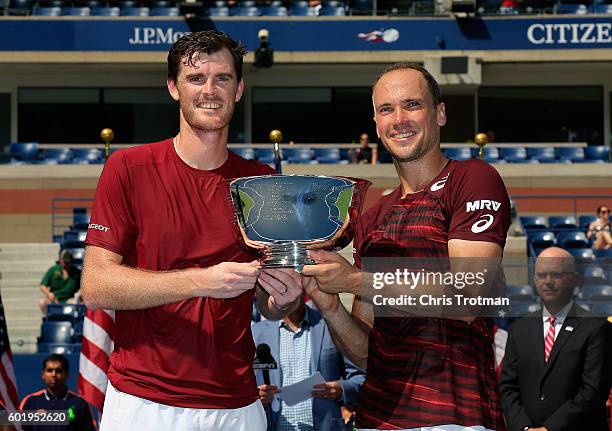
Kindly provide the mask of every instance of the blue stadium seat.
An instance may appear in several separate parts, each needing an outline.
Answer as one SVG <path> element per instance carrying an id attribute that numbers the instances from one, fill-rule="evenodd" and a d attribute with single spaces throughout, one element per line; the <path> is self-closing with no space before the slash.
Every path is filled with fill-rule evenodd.
<path id="1" fill-rule="evenodd" d="M 309 4 L 307 0 L 291 0 L 290 3 L 289 7 L 298 7 L 305 8 L 309 7 Z"/>
<path id="2" fill-rule="evenodd" d="M 547 232 L 530 232 L 528 235 L 528 240 L 531 245 L 536 248 L 546 248 L 557 244 L 556 238 L 554 233 L 546 231 Z"/>
<path id="3" fill-rule="evenodd" d="M 289 12 L 285 6 L 265 6 L 259 9 L 261 12 L 262 16 L 289 16 Z"/>
<path id="4" fill-rule="evenodd" d="M 318 16 L 318 12 L 316 8 L 312 7 L 291 6 L 289 12 L 290 10 L 290 15 L 295 16 Z"/>
<path id="5" fill-rule="evenodd" d="M 593 13 L 602 14 L 612 14 L 612 4 L 599 4 L 593 6 Z"/>
<path id="6" fill-rule="evenodd" d="M 228 7 L 224 6 L 225 7 L 212 7 L 208 9 L 208 15 L 211 16 L 230 16 L 230 12 Z"/>
<path id="7" fill-rule="evenodd" d="M 526 315 L 541 310 L 541 304 L 531 301 L 526 302 L 516 302 L 511 304 L 510 317 L 521 317 Z"/>
<path id="8" fill-rule="evenodd" d="M 464 147 L 462 148 L 446 148 L 444 151 L 445 156 L 450 159 L 457 160 L 467 160 L 472 159 L 471 149 Z"/>
<path id="9" fill-rule="evenodd" d="M 305 164 L 310 163 L 313 159 L 314 155 L 314 151 L 310 148 L 305 148 L 299 147 L 301 148 L 284 148 L 284 155 L 289 163 Z"/>
<path id="10" fill-rule="evenodd" d="M 372 0 L 351 0 L 350 3 L 351 10 L 358 13 L 361 12 L 371 12 L 373 8 L 373 4 Z"/>
<path id="11" fill-rule="evenodd" d="M 10 153 L 13 158 L 20 161 L 32 161 L 38 159 L 38 143 L 33 142 L 29 143 L 10 143 Z"/>
<path id="12" fill-rule="evenodd" d="M 80 351 L 80 345 L 74 345 L 71 343 L 38 343 L 38 353 L 51 354 L 56 354 L 69 355 L 76 352 Z"/>
<path id="13" fill-rule="evenodd" d="M 546 229 L 547 227 L 546 221 L 545 217 L 541 216 L 521 216 L 520 219 L 523 225 L 526 230 L 539 229 Z"/>
<path id="14" fill-rule="evenodd" d="M 344 7 L 337 7 L 325 6 L 320 8 L 319 13 L 320 16 L 344 16 L 346 15 L 346 11 Z"/>
<path id="15" fill-rule="evenodd" d="M 552 229 L 577 229 L 577 224 L 576 220 L 574 216 L 549 216 L 549 227 Z"/>
<path id="16" fill-rule="evenodd" d="M 67 16 L 89 16 L 91 13 L 91 9 L 88 7 L 66 7 L 62 9 L 62 15 Z"/>
<path id="17" fill-rule="evenodd" d="M 340 0 L 326 0 L 322 1 L 322 7 L 340 7 L 345 8 L 346 6 L 345 2 Z"/>
<path id="18" fill-rule="evenodd" d="M 87 213 L 87 209 L 78 207 L 73 209 L 72 228 L 75 230 L 87 230 L 89 223 L 90 219 L 90 215 Z"/>
<path id="19" fill-rule="evenodd" d="M 556 159 L 555 149 L 551 147 L 537 147 L 535 148 L 527 148 L 527 155 L 532 159 L 537 160 L 541 162 L 550 161 L 555 161 Z"/>
<path id="20" fill-rule="evenodd" d="M 533 287 L 529 285 L 507 285 L 505 289 L 505 296 L 509 298 L 514 301 L 526 301 L 535 300 L 536 298 Z"/>
<path id="21" fill-rule="evenodd" d="M 588 14 L 588 7 L 584 4 L 566 4 L 562 3 L 557 5 L 556 12 L 558 14 L 572 14 L 583 15 Z"/>
<path id="22" fill-rule="evenodd" d="M 32 10 L 32 6 L 34 2 L 33 0 L 10 0 L 8 7 L 8 11 L 10 15 L 24 15 L 28 14 Z"/>
<path id="23" fill-rule="evenodd" d="M 583 300 L 592 301 L 599 301 L 603 300 L 612 301 L 612 286 L 608 285 L 584 285 L 581 290 L 580 295 Z"/>
<path id="24" fill-rule="evenodd" d="M 172 1 L 164 0 L 154 0 L 151 4 L 152 9 L 153 8 L 163 8 L 172 7 L 176 6 L 176 3 Z"/>
<path id="25" fill-rule="evenodd" d="M 282 6 L 267 6 L 260 8 L 261 15 L 264 16 L 288 16 L 288 11 L 286 7 Z"/>
<path id="26" fill-rule="evenodd" d="M 46 321 L 66 321 L 75 324 L 80 317 L 78 308 L 77 304 L 48 304 L 47 307 L 45 317 Z"/>
<path id="27" fill-rule="evenodd" d="M 606 161 L 609 160 L 609 153 L 610 149 L 602 145 L 595 145 L 593 146 L 589 146 L 584 148 L 585 156 L 587 160 L 602 160 Z"/>
<path id="28" fill-rule="evenodd" d="M 585 233 L 581 231 L 572 231 L 570 232 L 560 232 L 556 235 L 557 243 L 564 248 L 586 248 L 591 246 L 590 241 L 586 237 Z"/>
<path id="29" fill-rule="evenodd" d="M 78 260 L 82 261 L 84 257 L 84 253 L 85 249 L 82 247 L 78 248 L 65 248 L 64 250 L 69 252 L 73 255 L 73 260 Z"/>
<path id="30" fill-rule="evenodd" d="M 40 16 L 61 16 L 62 11 L 62 7 L 52 6 L 50 7 L 35 7 L 33 10 L 33 15 Z"/>
<path id="31" fill-rule="evenodd" d="M 340 149 L 336 148 L 318 148 L 314 150 L 314 156 L 319 163 L 332 164 L 348 164 L 348 160 L 342 160 L 341 155 Z"/>
<path id="32" fill-rule="evenodd" d="M 150 12 L 151 16 L 170 16 L 175 17 L 180 15 L 180 11 L 178 7 L 153 7 Z"/>
<path id="33" fill-rule="evenodd" d="M 612 258 L 612 248 L 610 249 L 603 249 L 595 250 L 595 256 L 598 258 Z"/>
<path id="34" fill-rule="evenodd" d="M 565 160 L 570 160 L 573 162 L 580 161 L 585 159 L 584 149 L 579 147 L 561 147 L 556 149 L 557 158 Z"/>
<path id="35" fill-rule="evenodd" d="M 500 148 L 501 157 L 507 161 L 511 163 L 520 163 L 525 162 L 527 157 L 527 153 L 524 147 L 511 147 L 507 148 Z"/>
<path id="36" fill-rule="evenodd" d="M 596 215 L 582 215 L 580 216 L 579 217 L 579 227 L 586 230 L 590 224 L 598 218 Z"/>
<path id="37" fill-rule="evenodd" d="M 589 265 L 585 270 L 583 276 L 583 285 L 600 285 L 605 284 L 608 282 L 606 274 L 603 268 L 599 266 L 595 265 Z M 609 281 L 612 283 L 612 280 Z"/>
<path id="38" fill-rule="evenodd" d="M 68 148 L 47 148 L 43 150 L 43 160 L 54 160 L 60 163 L 70 163 L 72 156 L 72 151 Z"/>
<path id="39" fill-rule="evenodd" d="M 151 10 L 147 7 L 123 7 L 120 12 L 121 16 L 149 16 Z"/>
<path id="40" fill-rule="evenodd" d="M 98 7 L 92 9 L 91 14 L 93 16 L 118 16 L 120 15 L 120 11 L 119 7 Z"/>
<path id="41" fill-rule="evenodd" d="M 73 160 L 77 160 L 86 161 L 92 163 L 101 162 L 103 159 L 103 154 L 101 150 L 97 148 L 74 148 L 76 149 L 71 149 L 73 158 Z M 113 8 L 117 10 L 116 11 L 118 17 L 119 8 Z M 106 9 L 111 9 L 110 7 Z"/>
<path id="42" fill-rule="evenodd" d="M 612 301 L 608 302 L 595 303 L 593 304 L 590 311 L 597 316 L 603 317 L 607 317 L 612 316 Z"/>
<path id="43" fill-rule="evenodd" d="M 269 164 L 274 163 L 274 153 L 272 148 L 258 148 L 255 149 L 256 159 L 262 163 Z"/>
<path id="44" fill-rule="evenodd" d="M 65 321 L 52 321 L 48 322 L 43 322 L 41 326 L 41 334 L 39 338 L 39 343 L 70 343 L 72 334 L 72 323 Z"/>
<path id="45" fill-rule="evenodd" d="M 252 148 L 231 148 L 231 151 L 236 154 L 248 160 L 252 160 L 255 159 L 255 150 Z"/>
<path id="46" fill-rule="evenodd" d="M 491 147 L 485 146 L 483 149 L 483 160 L 486 159 L 491 159 L 491 160 L 500 158 L 500 155 L 499 148 L 495 147 Z M 478 158 L 479 148 L 472 148 L 472 154 L 474 158 Z"/>
<path id="47" fill-rule="evenodd" d="M 237 7 L 248 8 L 252 7 L 256 7 L 257 5 L 255 0 L 242 0 L 238 2 Z"/>
<path id="48" fill-rule="evenodd" d="M 251 17 L 260 16 L 260 12 L 258 8 L 253 6 L 254 7 L 234 7 L 231 11 L 231 15 L 234 16 L 247 16 Z"/>
<path id="49" fill-rule="evenodd" d="M 593 250 L 590 248 L 575 248 L 573 249 L 568 249 L 568 252 L 577 259 L 584 260 L 593 260 L 595 257 Z"/>

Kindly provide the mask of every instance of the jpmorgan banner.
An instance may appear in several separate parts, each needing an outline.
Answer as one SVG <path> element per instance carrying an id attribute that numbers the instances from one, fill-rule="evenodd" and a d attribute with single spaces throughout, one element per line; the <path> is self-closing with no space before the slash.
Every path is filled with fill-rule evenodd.
<path id="1" fill-rule="evenodd" d="M 390 19 L 368 19 L 348 17 L 329 20 L 321 18 L 252 19 L 230 18 L 187 21 L 181 18 L 143 19 L 74 18 L 0 17 L 0 51 L 63 51 L 90 52 L 167 51 L 170 45 L 187 32 L 208 29 L 222 30 L 243 41 L 251 50 L 259 45 L 256 33 L 264 28 L 269 30 L 271 46 L 277 51 L 295 52 L 354 51 L 484 50 L 538 50 L 604 48 L 612 48 L 612 17 L 586 16 L 566 18 L 565 17 L 465 19 L 458 20 L 449 18 L 429 19 L 404 18 Z"/>

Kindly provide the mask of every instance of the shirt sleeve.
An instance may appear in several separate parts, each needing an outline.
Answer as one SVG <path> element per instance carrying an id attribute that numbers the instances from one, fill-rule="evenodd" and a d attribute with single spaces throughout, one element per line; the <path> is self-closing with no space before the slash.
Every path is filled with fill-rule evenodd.
<path id="1" fill-rule="evenodd" d="M 40 284 L 41 284 L 48 287 L 50 284 L 51 277 L 55 268 L 55 266 L 49 268 L 43 277 Z"/>
<path id="2" fill-rule="evenodd" d="M 504 247 L 507 233 L 511 220 L 510 202 L 504 183 L 497 171 L 489 165 L 481 161 L 464 162 L 463 172 L 459 172 L 454 176 L 452 185 L 449 189 L 451 194 L 450 198 L 451 220 L 448 237 L 450 239 L 456 239 L 492 242 Z"/>
<path id="3" fill-rule="evenodd" d="M 96 246 L 107 249 L 124 257 L 128 255 L 133 244 L 132 237 L 135 225 L 130 197 L 130 184 L 127 166 L 121 150 L 111 156 L 107 161 L 101 174 L 95 194 L 94 203 L 87 235 L 86 244 Z"/>

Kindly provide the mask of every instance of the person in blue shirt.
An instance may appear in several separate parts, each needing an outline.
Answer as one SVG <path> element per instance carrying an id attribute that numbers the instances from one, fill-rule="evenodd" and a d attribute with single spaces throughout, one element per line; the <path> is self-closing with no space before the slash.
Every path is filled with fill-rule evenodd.
<path id="1" fill-rule="evenodd" d="M 24 431 L 96 431 L 96 426 L 90 406 L 85 400 L 75 393 L 69 390 L 66 384 L 69 374 L 69 362 L 65 356 L 57 354 L 51 354 L 45 358 L 43 362 L 42 379 L 45 384 L 45 388 L 28 395 L 21 401 L 20 411 L 36 411 L 40 412 L 57 411 L 65 411 L 68 419 L 68 425 L 52 425 L 43 423 L 23 426 Z"/>

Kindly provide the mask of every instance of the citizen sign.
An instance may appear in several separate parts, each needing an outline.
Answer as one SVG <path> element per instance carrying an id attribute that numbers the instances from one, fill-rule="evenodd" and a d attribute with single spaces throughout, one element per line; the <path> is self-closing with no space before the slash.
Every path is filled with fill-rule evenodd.
<path id="1" fill-rule="evenodd" d="M 129 45 L 148 45 L 173 44 L 188 32 L 175 31 L 172 27 L 166 29 L 149 27 L 135 27 L 133 30 L 133 36 L 129 40 Z"/>
<path id="2" fill-rule="evenodd" d="M 530 25 L 527 30 L 527 37 L 530 42 L 537 45 L 544 44 L 593 44 L 612 43 L 612 23 L 608 22 L 600 22 L 596 23 L 551 23 L 543 24 L 539 23 Z"/>

